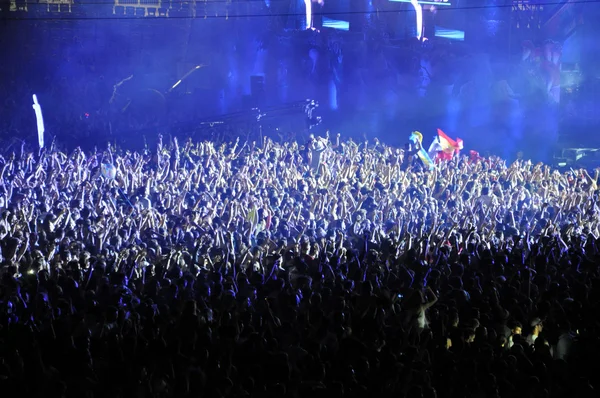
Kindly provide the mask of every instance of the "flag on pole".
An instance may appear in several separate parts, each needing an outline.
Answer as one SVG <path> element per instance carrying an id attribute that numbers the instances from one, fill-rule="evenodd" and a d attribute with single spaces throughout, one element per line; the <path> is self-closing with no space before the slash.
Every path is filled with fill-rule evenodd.
<path id="1" fill-rule="evenodd" d="M 437 130 L 438 134 L 438 139 L 441 150 L 438 153 L 438 158 L 444 160 L 451 160 L 454 154 L 460 152 L 463 148 L 463 142 L 459 137 L 455 140 L 452 139 L 447 135 L 442 130 L 438 128 Z"/>

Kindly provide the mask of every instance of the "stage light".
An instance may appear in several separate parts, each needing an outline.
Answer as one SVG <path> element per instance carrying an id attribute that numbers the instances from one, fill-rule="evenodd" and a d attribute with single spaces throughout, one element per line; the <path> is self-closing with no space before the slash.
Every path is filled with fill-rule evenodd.
<path id="1" fill-rule="evenodd" d="M 465 32 L 460 30 L 456 30 L 443 28 L 436 26 L 435 29 L 435 37 L 444 38 L 452 40 L 463 41 L 465 40 Z"/>
<path id="2" fill-rule="evenodd" d="M 172 87 L 171 90 L 174 89 L 179 86 L 182 82 L 182 80 L 177 81 Z"/>
<path id="3" fill-rule="evenodd" d="M 430 5 L 445 6 L 449 6 L 453 5 L 451 3 L 446 1 L 442 2 L 432 1 L 418 1 L 418 4 L 423 5 Z M 388 1 L 395 2 L 410 3 L 413 1 L 411 0 L 390 0 Z"/>
<path id="4" fill-rule="evenodd" d="M 416 16 L 416 20 L 417 40 L 421 40 L 423 36 L 423 18 L 422 7 L 417 0 L 411 0 L 411 4 L 412 4 L 415 10 Z"/>
<path id="5" fill-rule="evenodd" d="M 40 150 L 44 148 L 44 135 L 45 129 L 42 111 L 41 107 L 35 94 L 33 94 L 33 100 L 34 104 L 32 106 L 35 112 L 37 124 L 38 135 L 38 139 Z"/>
<path id="6" fill-rule="evenodd" d="M 350 25 L 349 21 L 340 20 L 336 20 L 325 17 L 323 17 L 322 24 L 322 28 L 327 28 L 345 31 L 349 31 L 349 27 Z"/>

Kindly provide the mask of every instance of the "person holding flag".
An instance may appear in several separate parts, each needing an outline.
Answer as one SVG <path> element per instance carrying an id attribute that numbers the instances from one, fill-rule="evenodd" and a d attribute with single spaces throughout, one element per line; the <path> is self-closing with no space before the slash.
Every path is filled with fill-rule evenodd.
<path id="1" fill-rule="evenodd" d="M 431 171 L 434 167 L 434 162 L 427 153 L 422 146 L 423 136 L 419 131 L 413 131 L 409 137 L 409 146 L 407 154 L 408 158 L 413 157 L 416 155 L 422 162 L 425 167 Z"/>
<path id="2" fill-rule="evenodd" d="M 438 128 L 437 130 L 438 134 L 430 146 L 428 153 L 430 158 L 435 159 L 436 162 L 443 161 L 447 161 L 452 160 L 455 155 L 458 156 L 463 148 L 463 142 L 459 137 L 455 140 L 451 139 L 448 135 Z"/>

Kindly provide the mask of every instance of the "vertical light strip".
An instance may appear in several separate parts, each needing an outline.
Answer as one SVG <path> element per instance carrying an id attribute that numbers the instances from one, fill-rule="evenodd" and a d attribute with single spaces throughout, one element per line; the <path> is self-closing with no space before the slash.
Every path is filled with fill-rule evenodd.
<path id="1" fill-rule="evenodd" d="M 44 147 L 44 134 L 45 130 L 43 117 L 41 107 L 35 94 L 33 94 L 33 100 L 34 104 L 32 106 L 35 112 L 36 116 L 38 135 L 38 142 L 41 151 Z"/>
<path id="2" fill-rule="evenodd" d="M 307 30 L 311 28 L 312 26 L 312 0 L 304 0 L 305 4 L 306 18 L 306 28 Z"/>
<path id="3" fill-rule="evenodd" d="M 423 33 L 423 20 L 422 7 L 419 3 L 418 0 L 411 0 L 411 3 L 415 9 L 416 15 L 416 17 L 417 37 L 419 41 L 422 39 Z"/>

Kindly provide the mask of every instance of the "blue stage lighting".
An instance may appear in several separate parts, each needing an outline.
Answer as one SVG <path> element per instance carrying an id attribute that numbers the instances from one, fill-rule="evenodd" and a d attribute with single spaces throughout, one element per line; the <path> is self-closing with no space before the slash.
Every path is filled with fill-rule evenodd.
<path id="1" fill-rule="evenodd" d="M 349 31 L 349 25 L 350 25 L 349 21 L 337 20 L 332 19 L 325 17 L 323 17 L 322 26 L 323 28 L 327 28 L 345 31 Z"/>
<path id="2" fill-rule="evenodd" d="M 449 29 L 443 28 L 436 26 L 435 29 L 435 37 L 450 39 L 450 40 L 463 41 L 465 40 L 465 32 L 460 30 Z"/>

